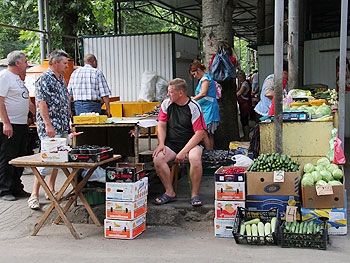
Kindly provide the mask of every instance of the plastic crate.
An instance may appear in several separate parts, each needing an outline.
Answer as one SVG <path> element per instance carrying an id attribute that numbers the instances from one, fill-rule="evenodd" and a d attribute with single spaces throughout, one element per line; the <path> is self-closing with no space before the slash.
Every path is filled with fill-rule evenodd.
<path id="1" fill-rule="evenodd" d="M 327 221 L 323 221 L 319 226 L 321 226 L 321 228 L 318 232 L 310 234 L 306 234 L 287 232 L 285 226 L 286 222 L 284 222 L 281 226 L 281 234 L 280 232 L 281 240 L 281 247 L 286 248 L 314 248 L 324 250 L 326 250 L 327 246 L 327 244 L 329 241 L 328 236 Z"/>
<path id="2" fill-rule="evenodd" d="M 280 223 L 280 216 L 278 208 L 272 208 L 269 210 L 250 210 L 243 207 L 237 207 L 237 211 L 236 216 L 234 220 L 233 231 L 233 235 L 235 240 L 237 244 L 265 245 L 278 245 L 278 238 Z M 247 236 L 246 234 L 242 235 L 239 233 L 241 224 L 252 219 L 259 218 L 264 224 L 271 221 L 272 217 L 277 217 L 275 231 L 267 235 L 261 236 Z"/>

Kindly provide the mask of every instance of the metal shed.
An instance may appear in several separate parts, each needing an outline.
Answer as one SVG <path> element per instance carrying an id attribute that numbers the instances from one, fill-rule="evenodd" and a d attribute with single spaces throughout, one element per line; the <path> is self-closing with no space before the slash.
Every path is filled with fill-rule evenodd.
<path id="1" fill-rule="evenodd" d="M 83 51 L 84 55 L 91 53 L 97 57 L 98 61 L 98 67 L 102 70 L 105 75 L 113 96 L 120 96 L 120 101 L 137 101 L 141 87 L 141 83 L 142 75 L 146 72 L 153 72 L 162 78 L 168 81 L 176 77 L 184 78 L 188 82 L 190 89 L 190 93 L 193 92 L 193 81 L 189 79 L 188 68 L 190 62 L 198 57 L 198 40 L 190 37 L 175 33 L 158 33 L 156 34 L 128 35 L 108 36 L 83 37 Z"/>

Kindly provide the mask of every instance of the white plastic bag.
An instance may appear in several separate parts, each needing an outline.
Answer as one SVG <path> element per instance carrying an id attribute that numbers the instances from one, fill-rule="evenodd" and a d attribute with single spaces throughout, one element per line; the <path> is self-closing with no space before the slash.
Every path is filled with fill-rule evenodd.
<path id="1" fill-rule="evenodd" d="M 106 170 L 99 166 L 98 166 L 94 172 L 92 174 L 88 181 L 94 181 L 102 183 L 105 183 L 106 181 Z M 82 172 L 82 177 L 86 177 L 85 176 L 89 170 L 88 169 L 84 169 Z"/>
<path id="2" fill-rule="evenodd" d="M 156 86 L 156 96 L 155 94 L 156 101 L 162 102 L 167 96 L 168 86 L 168 82 L 163 78 L 159 76 L 157 79 Z"/>
<path id="3" fill-rule="evenodd" d="M 151 102 L 155 100 L 156 92 L 156 83 L 158 76 L 157 72 L 150 71 L 146 71 L 142 74 L 141 81 L 141 85 L 140 92 L 138 97 L 138 101 L 141 102 Z"/>
<path id="4" fill-rule="evenodd" d="M 242 166 L 246 167 L 250 166 L 253 162 L 253 160 L 248 157 L 248 156 L 240 154 L 236 155 L 235 155 L 231 157 L 231 160 L 235 161 L 234 167 L 235 166 Z"/>

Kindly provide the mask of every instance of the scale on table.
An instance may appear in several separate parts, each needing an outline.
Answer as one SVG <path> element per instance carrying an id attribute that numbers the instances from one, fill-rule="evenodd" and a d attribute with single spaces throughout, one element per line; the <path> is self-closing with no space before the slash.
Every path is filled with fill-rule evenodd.
<path id="1" fill-rule="evenodd" d="M 310 120 L 310 116 L 308 111 L 306 110 L 283 110 L 283 121 L 308 121 Z"/>

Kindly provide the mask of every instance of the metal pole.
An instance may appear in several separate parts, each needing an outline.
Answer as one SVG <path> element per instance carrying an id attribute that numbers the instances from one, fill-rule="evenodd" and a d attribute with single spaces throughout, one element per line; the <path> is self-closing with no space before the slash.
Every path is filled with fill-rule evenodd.
<path id="1" fill-rule="evenodd" d="M 299 52 L 298 48 L 299 36 L 299 16 L 298 18 L 299 10 L 299 0 L 289 0 L 288 29 L 289 44 L 288 47 L 288 90 L 294 89 L 298 89 L 298 62 Z"/>
<path id="2" fill-rule="evenodd" d="M 52 50 L 51 49 L 51 40 L 50 31 L 51 33 L 50 21 L 49 4 L 49 0 L 44 0 L 45 4 L 45 19 L 46 23 L 47 39 L 47 51 L 49 54 Z"/>
<path id="3" fill-rule="evenodd" d="M 341 141 L 344 142 L 345 130 L 345 94 L 346 72 L 346 63 L 347 41 L 347 31 L 348 9 L 348 0 L 341 0 L 341 16 L 340 39 L 340 49 L 339 72 L 339 102 L 338 109 L 339 119 L 338 136 Z M 344 143 L 342 145 L 344 150 Z"/>
<path id="4" fill-rule="evenodd" d="M 43 4 L 43 0 L 38 0 L 38 7 L 39 23 L 39 27 L 40 31 L 44 31 L 44 19 Z M 45 38 L 44 33 L 40 33 L 40 47 L 41 59 L 41 63 L 43 63 L 43 61 L 45 58 Z"/>
<path id="5" fill-rule="evenodd" d="M 281 154 L 283 149 L 282 144 L 282 140 L 283 136 L 282 131 L 283 120 L 282 103 L 283 98 L 282 95 L 282 82 L 283 60 L 283 23 L 284 5 L 284 1 L 275 1 L 275 11 L 274 34 L 274 87 L 274 120 L 275 152 Z"/>

